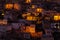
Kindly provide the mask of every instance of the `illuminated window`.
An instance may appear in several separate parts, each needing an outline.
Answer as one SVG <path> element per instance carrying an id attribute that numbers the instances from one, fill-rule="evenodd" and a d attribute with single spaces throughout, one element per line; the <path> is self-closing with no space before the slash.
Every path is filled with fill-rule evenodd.
<path id="1" fill-rule="evenodd" d="M 27 19 L 28 20 L 33 20 L 32 16 L 28 16 Z"/>
<path id="2" fill-rule="evenodd" d="M 29 29 L 31 33 L 35 33 L 35 28 L 34 27 L 30 27 Z"/>
<path id="3" fill-rule="evenodd" d="M 16 3 L 14 4 L 6 4 L 5 7 L 6 9 L 10 9 L 15 8 L 13 9 L 19 10 L 20 9 L 20 5 Z"/>
<path id="4" fill-rule="evenodd" d="M 13 4 L 6 4 L 5 7 L 7 9 L 12 9 L 13 8 Z"/>
<path id="5" fill-rule="evenodd" d="M 43 10 L 42 8 L 37 8 L 36 11 L 37 12 L 41 13 Z"/>
<path id="6" fill-rule="evenodd" d="M 26 26 L 26 32 L 33 33 L 35 33 L 35 27 L 28 26 L 27 28 Z"/>
<path id="7" fill-rule="evenodd" d="M 20 10 L 20 5 L 16 3 L 14 5 L 14 9 L 19 10 Z"/>
<path id="8" fill-rule="evenodd" d="M 0 24 L 7 24 L 7 20 L 0 20 Z"/>
<path id="9" fill-rule="evenodd" d="M 36 17 L 32 16 L 27 16 L 27 20 L 32 21 L 36 21 L 37 20 Z"/>
<path id="10" fill-rule="evenodd" d="M 35 5 L 32 5 L 32 8 L 35 8 Z"/>
<path id="11" fill-rule="evenodd" d="M 59 15 L 59 19 L 60 21 L 60 17 Z"/>
<path id="12" fill-rule="evenodd" d="M 31 3 L 31 0 L 26 0 L 26 3 Z"/>
<path id="13" fill-rule="evenodd" d="M 55 17 L 54 15 L 54 20 L 58 21 L 60 18 L 60 16 L 56 15 Z"/>

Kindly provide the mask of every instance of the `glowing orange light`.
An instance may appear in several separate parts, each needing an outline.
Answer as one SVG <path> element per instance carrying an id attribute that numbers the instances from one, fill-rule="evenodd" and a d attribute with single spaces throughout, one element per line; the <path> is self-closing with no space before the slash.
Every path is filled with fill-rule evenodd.
<path id="1" fill-rule="evenodd" d="M 14 9 L 19 10 L 20 10 L 20 5 L 16 3 L 14 5 Z"/>
<path id="2" fill-rule="evenodd" d="M 31 27 L 29 28 L 31 33 L 35 33 L 35 28 L 33 27 Z"/>
<path id="3" fill-rule="evenodd" d="M 6 4 L 5 7 L 7 9 L 12 9 L 13 8 L 13 4 Z"/>
<path id="4" fill-rule="evenodd" d="M 57 20 L 55 21 L 59 20 L 59 16 L 55 15 L 57 16 L 54 16 L 54 20 Z"/>
<path id="5" fill-rule="evenodd" d="M 27 19 L 28 20 L 33 20 L 33 17 L 32 16 L 28 16 Z"/>
<path id="6" fill-rule="evenodd" d="M 35 8 L 35 5 L 32 5 L 32 8 Z"/>
<path id="7" fill-rule="evenodd" d="M 27 20 L 32 21 L 36 21 L 37 20 L 36 17 L 32 16 L 27 16 Z"/>
<path id="8" fill-rule="evenodd" d="M 31 0 L 26 0 L 26 3 L 31 3 Z"/>
<path id="9" fill-rule="evenodd" d="M 42 37 L 43 33 L 41 32 L 34 32 L 36 33 L 31 33 L 31 36 L 34 37 Z"/>
<path id="10" fill-rule="evenodd" d="M 29 27 L 31 26 L 27 27 L 26 28 L 26 32 L 33 33 L 35 33 L 35 27 Z"/>
<path id="11" fill-rule="evenodd" d="M 26 15 L 27 17 L 27 14 L 22 14 L 22 16 L 24 19 Z"/>
<path id="12" fill-rule="evenodd" d="M 7 24 L 7 20 L 0 20 L 0 24 Z"/>
<path id="13" fill-rule="evenodd" d="M 60 17 L 59 15 L 59 19 L 60 21 Z"/>
<path id="14" fill-rule="evenodd" d="M 40 12 L 39 13 L 43 11 L 43 9 L 42 8 L 38 8 L 37 7 L 36 12 Z"/>

